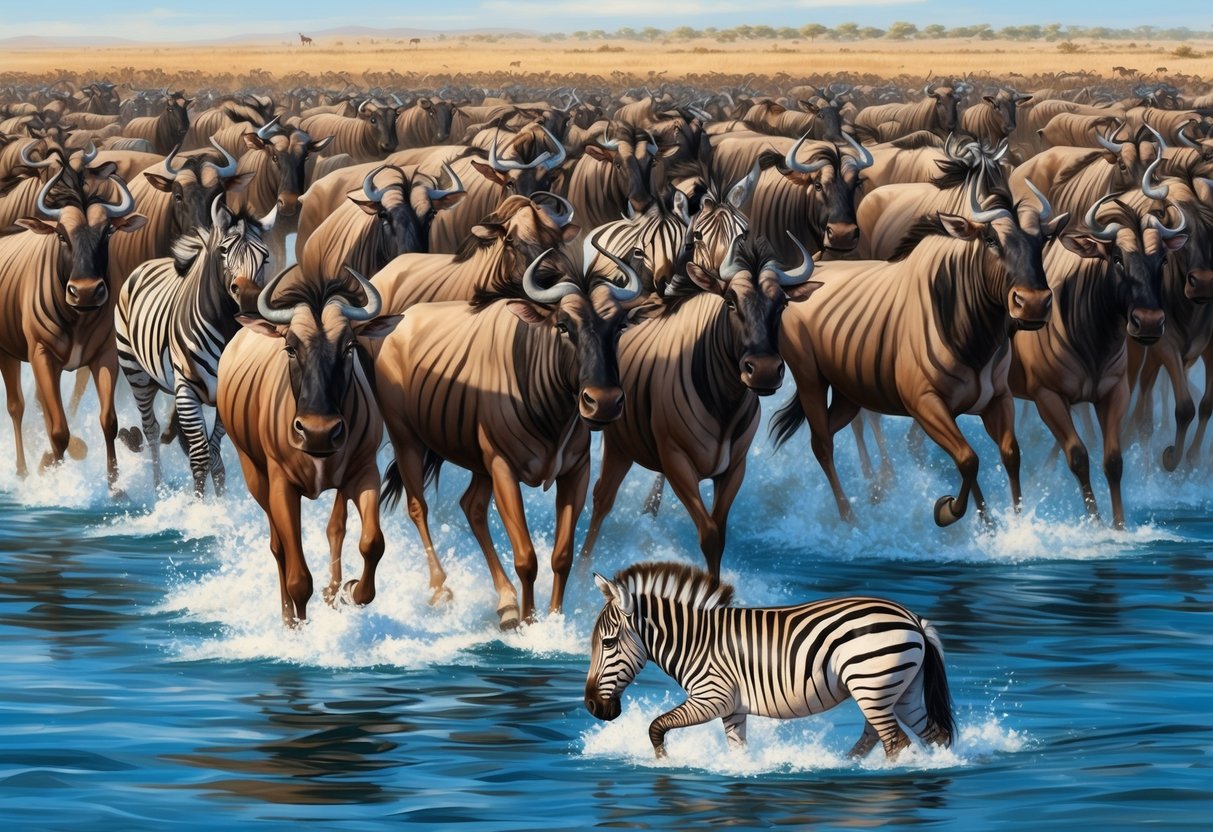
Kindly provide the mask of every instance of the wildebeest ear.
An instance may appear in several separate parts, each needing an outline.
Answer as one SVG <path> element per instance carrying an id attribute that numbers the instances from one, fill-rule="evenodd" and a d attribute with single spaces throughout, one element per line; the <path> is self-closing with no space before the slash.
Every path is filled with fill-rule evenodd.
<path id="1" fill-rule="evenodd" d="M 1043 235 L 1045 239 L 1052 239 L 1058 236 L 1064 229 L 1068 223 L 1071 216 L 1069 212 L 1064 212 L 1054 217 L 1043 225 L 1041 229 Z"/>
<path id="2" fill-rule="evenodd" d="M 147 172 L 145 172 L 144 177 L 153 188 L 159 191 L 167 193 L 172 191 L 173 180 L 161 175 Z"/>
<path id="3" fill-rule="evenodd" d="M 1186 245 L 1190 236 L 1186 233 L 1181 233 L 1169 238 L 1162 238 L 1163 245 L 1170 251 L 1176 251 Z"/>
<path id="4" fill-rule="evenodd" d="M 590 156 L 599 161 L 609 163 L 613 162 L 615 154 L 613 150 L 594 144 L 589 144 L 585 146 L 585 153 Z"/>
<path id="5" fill-rule="evenodd" d="M 536 304 L 520 300 L 512 300 L 507 302 L 507 308 L 517 317 L 524 322 L 530 325 L 536 325 L 547 320 L 548 315 L 546 309 Z"/>
<path id="6" fill-rule="evenodd" d="M 110 226 L 116 231 L 131 232 L 135 231 L 143 227 L 147 222 L 147 217 L 138 213 L 133 213 L 118 217 L 110 219 Z"/>
<path id="7" fill-rule="evenodd" d="M 58 225 L 39 218 L 21 218 L 16 220 L 15 224 L 40 235 L 47 235 L 56 233 Z"/>
<path id="8" fill-rule="evenodd" d="M 430 203 L 434 210 L 445 210 L 453 207 L 463 200 L 467 195 L 467 191 L 456 191 L 447 194 L 437 200 L 431 200 Z"/>
<path id="9" fill-rule="evenodd" d="M 471 233 L 482 240 L 489 241 L 506 236 L 507 230 L 503 224 L 485 222 L 473 226 L 470 230 Z"/>
<path id="10" fill-rule="evenodd" d="M 802 110 L 806 112 L 815 114 L 819 112 L 819 109 L 812 101 L 800 99 L 798 103 Z"/>
<path id="11" fill-rule="evenodd" d="M 686 268 L 686 273 L 693 283 L 701 289 L 706 292 L 717 294 L 722 294 L 724 289 L 724 284 L 718 278 L 696 263 L 688 262 Z"/>
<path id="12" fill-rule="evenodd" d="M 581 226 L 573 223 L 568 223 L 562 229 L 562 238 L 565 243 L 571 242 L 581 231 Z"/>
<path id="13" fill-rule="evenodd" d="M 271 323 L 258 316 L 246 314 L 238 314 L 235 319 L 245 328 L 263 336 L 279 338 L 284 337 L 288 327 L 281 326 Z"/>
<path id="14" fill-rule="evenodd" d="M 994 96 L 984 95 L 982 99 L 992 106 L 996 106 L 997 104 L 996 100 Z"/>
<path id="15" fill-rule="evenodd" d="M 431 109 L 433 105 L 430 99 L 423 97 L 417 101 L 417 105 L 423 109 L 427 110 Z"/>
<path id="16" fill-rule="evenodd" d="M 309 151 L 314 152 L 321 152 L 334 140 L 335 136 L 331 135 L 321 139 L 313 140 L 309 145 Z"/>
<path id="17" fill-rule="evenodd" d="M 223 184 L 225 192 L 232 193 L 242 192 L 252 180 L 256 173 L 249 171 L 229 178 Z"/>
<path id="18" fill-rule="evenodd" d="M 260 138 L 255 132 L 245 132 L 242 137 L 245 143 L 249 149 L 256 150 L 265 149 L 268 143 Z"/>
<path id="19" fill-rule="evenodd" d="M 110 178 L 117 170 L 117 164 L 112 161 L 108 161 L 99 165 L 87 168 L 87 172 L 92 175 L 102 179 Z"/>
<path id="20" fill-rule="evenodd" d="M 487 164 L 476 160 L 471 160 L 472 166 L 486 179 L 496 184 L 504 186 L 508 181 L 508 177 L 495 170 Z"/>
<path id="21" fill-rule="evenodd" d="M 366 322 L 355 324 L 353 328 L 358 338 L 379 339 L 391 333 L 403 319 L 404 315 L 391 315 L 383 317 L 378 317 Z"/>
<path id="22" fill-rule="evenodd" d="M 1064 234 L 1060 239 L 1065 248 L 1081 257 L 1088 258 L 1100 258 L 1106 256 L 1108 243 L 1088 234 Z"/>
<path id="23" fill-rule="evenodd" d="M 959 239 L 970 240 L 976 237 L 981 231 L 981 226 L 959 215 L 939 213 L 938 217 L 945 231 L 949 236 Z"/>
<path id="24" fill-rule="evenodd" d="M 378 214 L 380 207 L 380 203 L 378 202 L 360 199 L 347 195 L 347 199 L 354 204 L 361 208 L 366 214 L 374 216 Z"/>

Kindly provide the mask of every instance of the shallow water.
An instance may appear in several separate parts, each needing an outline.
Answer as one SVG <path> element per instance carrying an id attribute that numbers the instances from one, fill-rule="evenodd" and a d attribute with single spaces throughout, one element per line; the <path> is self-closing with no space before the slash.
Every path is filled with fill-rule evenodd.
<path id="1" fill-rule="evenodd" d="M 1157 450 L 1130 453 L 1125 477 L 1131 531 L 1120 535 L 1084 520 L 1076 487 L 1064 466 L 1048 467 L 1044 431 L 1034 419 L 1022 426 L 1028 507 L 1021 517 L 1005 512 L 1007 488 L 988 440 L 977 442 L 996 523 L 986 532 L 971 517 L 944 531 L 933 526 L 930 506 L 955 480 L 949 464 L 935 452 L 919 470 L 902 449 L 903 426 L 888 428 L 899 466 L 895 492 L 871 506 L 844 433 L 841 467 L 862 525 L 843 528 L 802 433 L 777 455 L 760 439 L 734 514 L 724 571 L 744 604 L 774 604 L 856 592 L 892 597 L 935 622 L 944 640 L 960 735 L 953 749 L 909 753 L 894 765 L 845 758 L 862 725 L 853 704 L 798 722 L 751 721 L 749 751 L 730 755 L 718 724 L 670 734 L 668 760 L 655 762 L 645 734 L 650 719 L 680 701 L 681 691 L 650 667 L 628 693 L 620 720 L 598 724 L 581 705 L 590 629 L 601 599 L 584 573 L 575 573 L 565 613 L 505 637 L 497 632 L 488 576 L 456 502 L 465 476 L 446 468 L 431 519 L 455 597 L 444 609 L 428 608 L 424 564 L 416 534 L 400 513 L 385 518 L 388 546 L 375 603 L 364 609 L 329 609 L 316 597 L 302 631 L 283 632 L 264 518 L 246 494 L 229 447 L 229 496 L 199 503 L 188 497 L 184 457 L 166 448 L 167 489 L 154 495 L 144 458 L 121 452 L 123 500 L 108 499 L 94 404 L 75 420 L 92 449 L 87 459 L 18 483 L 7 460 L 0 474 L 0 813 L 14 828 L 135 829 L 161 825 L 203 829 L 311 825 L 347 829 L 454 824 L 483 829 L 684 828 L 699 824 L 830 828 L 926 825 L 944 829 L 1206 828 L 1213 813 L 1213 526 L 1209 475 L 1156 473 Z M 697 560 L 693 527 L 670 494 L 656 522 L 639 513 L 651 476 L 633 471 L 608 522 L 593 568 L 609 573 L 643 557 Z M 305 505 L 305 545 L 315 575 L 325 574 L 327 501 Z M 539 549 L 550 551 L 552 494 L 526 495 Z M 36 460 L 45 441 L 34 406 L 27 413 L 27 443 Z M 347 576 L 362 568 L 350 535 L 344 560 Z M 13 447 L 7 420 L 0 420 L 0 449 Z M 545 598 L 551 580 L 541 564 L 539 596 Z"/>

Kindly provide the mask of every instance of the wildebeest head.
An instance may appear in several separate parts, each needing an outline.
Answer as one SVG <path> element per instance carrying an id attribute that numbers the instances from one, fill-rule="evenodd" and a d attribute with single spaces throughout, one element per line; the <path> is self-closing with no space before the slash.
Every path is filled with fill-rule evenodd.
<path id="1" fill-rule="evenodd" d="M 610 176 L 617 190 L 625 195 L 629 213 L 642 213 L 650 206 L 656 195 L 664 190 L 665 174 L 665 159 L 678 153 L 679 149 L 677 145 L 661 148 L 641 131 L 637 131 L 633 128 L 624 128 L 624 138 L 601 137 L 597 143 L 585 146 L 585 153 L 595 159 L 611 166 Z"/>
<path id="2" fill-rule="evenodd" d="M 296 128 L 285 129 L 278 126 L 276 117 L 255 132 L 245 133 L 244 139 L 250 150 L 268 154 L 278 178 L 277 208 L 280 216 L 291 217 L 297 213 L 299 198 L 306 188 L 306 164 L 308 155 L 321 153 L 333 141 L 333 135 L 314 140 L 303 130 Z"/>
<path id="3" fill-rule="evenodd" d="M 587 237 L 586 244 L 587 252 L 591 247 L 614 262 L 626 279 L 622 286 L 610 280 L 591 281 L 587 291 L 580 282 L 560 281 L 546 288 L 541 287 L 538 280 L 539 268 L 550 251 L 542 252 L 528 267 L 521 281 L 525 299 L 508 301 L 510 310 L 527 325 L 549 327 L 553 337 L 559 338 L 566 371 L 577 376 L 577 403 L 580 416 L 591 429 L 600 429 L 623 415 L 624 394 L 620 386 L 617 347 L 618 339 L 626 323 L 626 311 L 622 305 L 636 298 L 642 288 L 639 276 L 629 264 L 603 249 L 598 243 L 599 231 Z"/>
<path id="4" fill-rule="evenodd" d="M 853 250 L 858 243 L 859 231 L 855 210 L 855 193 L 860 184 L 860 171 L 872 163 L 870 154 L 847 135 L 848 142 L 857 149 L 858 157 L 844 156 L 836 145 L 820 142 L 813 146 L 809 160 L 805 161 L 798 159 L 798 155 L 809 135 L 805 134 L 781 157 L 773 151 L 764 152 L 759 160 L 763 167 L 775 166 L 780 174 L 803 191 L 807 204 L 810 232 L 820 236 L 820 244 L 823 248 L 843 252 Z"/>
<path id="5" fill-rule="evenodd" d="M 997 117 L 1001 135 L 1008 136 L 1016 130 L 1018 107 L 1031 100 L 1033 96 L 1019 93 L 1003 87 L 994 95 L 983 95 L 983 102 L 974 106 L 985 106 L 993 110 Z"/>
<path id="6" fill-rule="evenodd" d="M 385 154 L 393 152 L 397 149 L 396 109 L 371 99 L 366 99 L 357 106 L 356 117 L 364 123 L 376 143 L 378 150 Z"/>
<path id="7" fill-rule="evenodd" d="M 178 146 L 169 153 L 164 162 L 166 175 L 145 171 L 142 175 L 154 189 L 171 195 L 172 201 L 171 211 L 172 219 L 170 231 L 173 238 L 196 227 L 208 228 L 211 220 L 211 207 L 216 197 L 223 194 L 242 191 L 254 176 L 253 172 L 237 173 L 237 161 L 212 138 L 212 144 L 218 151 L 223 162 L 219 165 L 206 155 L 192 155 L 181 160 L 177 159 Z"/>
<path id="8" fill-rule="evenodd" d="M 538 191 L 556 191 L 560 189 L 566 152 L 562 142 L 544 125 L 532 124 L 510 136 L 504 144 L 499 143 L 500 130 L 495 131 L 487 162 L 472 158 L 471 165 L 486 179 L 501 186 L 504 197 L 513 194 L 529 196 Z"/>
<path id="9" fill-rule="evenodd" d="M 1105 152 L 1101 157 L 1106 163 L 1115 167 L 1108 185 L 1109 192 L 1119 192 L 1130 189 L 1137 184 L 1149 163 L 1156 155 L 1157 147 L 1147 135 L 1139 135 L 1136 140 L 1117 141 L 1114 137 L 1120 127 L 1115 126 L 1106 132 L 1096 132 L 1096 140 Z"/>
<path id="10" fill-rule="evenodd" d="M 173 134 L 181 137 L 185 136 L 189 129 L 188 107 L 192 104 L 192 99 L 186 98 L 183 91 L 179 91 L 168 96 L 164 106 L 164 117 L 170 123 Z"/>
<path id="11" fill-rule="evenodd" d="M 537 192 L 530 197 L 508 196 L 492 214 L 473 227 L 456 255 L 456 262 L 465 262 L 479 253 L 486 255 L 486 263 L 478 285 L 490 297 L 519 288 L 524 275 L 537 258 L 544 255 L 542 272 L 538 275 L 549 283 L 564 279 L 579 279 L 581 275 L 564 246 L 580 233 L 580 227 L 572 222 L 573 208 L 563 197 L 545 192 Z"/>
<path id="12" fill-rule="evenodd" d="M 924 95 L 934 100 L 934 123 L 944 136 L 956 130 L 958 119 L 958 97 L 957 92 L 953 87 L 929 84 L 924 87 Z"/>
<path id="13" fill-rule="evenodd" d="M 590 664 L 585 687 L 585 706 L 593 716 L 602 720 L 613 720 L 621 714 L 621 695 L 648 661 L 648 651 L 633 622 L 635 601 L 626 588 L 595 573 L 595 583 L 606 598 L 606 603 L 596 620 L 593 632 Z"/>
<path id="14" fill-rule="evenodd" d="M 724 302 L 737 349 L 736 356 L 741 382 L 760 396 L 773 394 L 781 386 L 785 370 L 778 348 L 781 317 L 788 302 L 808 298 L 807 284 L 813 273 L 813 259 L 795 237 L 788 233 L 803 258 L 801 264 L 789 272 L 775 261 L 773 253 L 765 240 L 743 243 L 739 237 L 733 239 L 718 273 L 703 268 L 694 262 L 687 264 L 686 276 L 701 291 L 720 295 Z M 671 285 L 667 297 L 679 291 L 676 285 Z"/>
<path id="15" fill-rule="evenodd" d="M 453 103 L 440 99 L 435 101 L 427 97 L 419 98 L 415 106 L 425 113 L 426 119 L 430 122 L 433 133 L 435 143 L 443 143 L 449 140 L 454 117 L 458 108 Z"/>
<path id="16" fill-rule="evenodd" d="M 462 182 L 451 168 L 444 164 L 442 168 L 451 184 L 445 190 L 430 176 L 385 164 L 369 172 L 362 182 L 363 200 L 350 195 L 350 200 L 368 214 L 376 218 L 377 260 L 380 268 L 399 255 L 412 252 L 429 252 L 429 227 L 437 212 L 458 204 L 466 195 Z"/>
<path id="17" fill-rule="evenodd" d="M 67 174 L 76 184 L 62 183 L 68 170 L 61 167 L 44 185 L 37 197 L 37 210 L 50 219 L 24 218 L 17 220 L 17 224 L 39 235 L 55 235 L 59 240 L 58 277 L 63 283 L 66 305 L 82 312 L 98 310 L 111 298 L 107 281 L 109 238 L 114 231 L 132 232 L 145 224 L 147 218 L 134 212 L 135 202 L 122 179 L 113 174 L 112 162 L 89 171 L 98 182 L 111 181 L 118 194 L 118 202 L 106 202 L 102 189 L 86 188 L 82 176 Z M 61 207 L 51 207 L 48 201 L 58 187 L 59 202 L 67 202 Z"/>
<path id="18" fill-rule="evenodd" d="M 292 447 L 313 457 L 324 458 L 340 451 L 348 438 L 343 409 L 345 399 L 354 378 L 357 346 L 355 326 L 359 326 L 361 336 L 368 333 L 360 325 L 376 317 L 381 307 L 380 295 L 363 276 L 346 266 L 366 298 L 361 305 L 354 300 L 357 295 L 344 280 L 299 280 L 289 285 L 275 298 L 275 292 L 281 280 L 294 266 L 289 266 L 268 282 L 258 297 L 259 318 L 240 316 L 241 324 L 259 334 L 282 339 L 287 362 L 294 409 L 287 436 Z"/>

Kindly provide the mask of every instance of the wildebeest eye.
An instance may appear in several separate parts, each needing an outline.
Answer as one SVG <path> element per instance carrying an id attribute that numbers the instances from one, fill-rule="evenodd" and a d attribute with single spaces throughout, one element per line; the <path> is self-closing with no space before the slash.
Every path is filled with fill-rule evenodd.
<path id="1" fill-rule="evenodd" d="M 376 124 L 377 122 L 377 118 L 372 116 L 370 120 L 371 124 Z"/>
<path id="2" fill-rule="evenodd" d="M 291 360 L 297 358 L 297 352 L 295 347 L 290 345 L 284 346 L 284 351 Z"/>
<path id="3" fill-rule="evenodd" d="M 555 327 L 556 331 L 560 334 L 567 335 L 569 334 L 569 329 L 567 325 L 562 322 L 558 322 Z"/>
<path id="4" fill-rule="evenodd" d="M 1113 264 L 1119 267 L 1123 265 L 1123 261 L 1122 257 L 1119 253 L 1115 253 L 1112 257 Z"/>

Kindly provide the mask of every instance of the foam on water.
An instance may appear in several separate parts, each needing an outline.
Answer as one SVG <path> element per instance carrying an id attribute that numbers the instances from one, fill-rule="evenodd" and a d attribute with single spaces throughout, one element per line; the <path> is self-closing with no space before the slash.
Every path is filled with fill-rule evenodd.
<path id="1" fill-rule="evenodd" d="M 1031 745 L 1029 737 L 1004 725 L 998 716 L 975 714 L 959 721 L 959 735 L 951 748 L 928 747 L 917 744 L 903 752 L 896 761 L 889 762 L 878 748 L 864 760 L 853 760 L 846 754 L 863 729 L 861 718 L 853 706 L 843 705 L 834 711 L 800 720 L 779 720 L 751 717 L 747 722 L 747 747 L 743 750 L 730 749 L 719 721 L 672 731 L 666 737 L 667 758 L 657 760 L 648 739 L 648 727 L 652 720 L 678 703 L 673 699 L 642 696 L 627 703 L 617 720 L 597 725 L 582 733 L 580 754 L 587 758 L 608 759 L 654 769 L 695 770 L 736 777 L 831 770 L 892 771 L 947 769 L 986 762 L 996 755 L 1018 752 Z"/>

